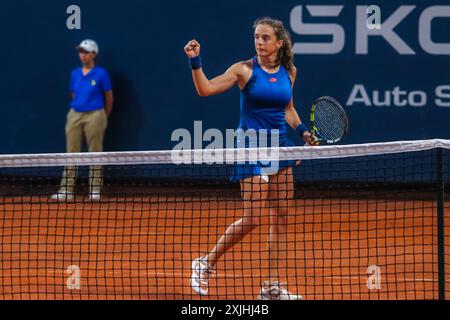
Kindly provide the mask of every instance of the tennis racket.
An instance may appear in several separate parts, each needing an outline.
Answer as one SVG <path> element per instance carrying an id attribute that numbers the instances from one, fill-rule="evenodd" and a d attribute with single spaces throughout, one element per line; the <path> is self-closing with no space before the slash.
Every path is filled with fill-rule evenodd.
<path id="1" fill-rule="evenodd" d="M 313 140 L 319 144 L 334 144 L 340 141 L 347 132 L 349 124 L 347 114 L 339 102 L 335 99 L 331 97 L 325 96 L 317 99 L 313 104 L 311 110 L 310 117 L 312 132 L 311 132 L 315 138 L 317 138 Z"/>

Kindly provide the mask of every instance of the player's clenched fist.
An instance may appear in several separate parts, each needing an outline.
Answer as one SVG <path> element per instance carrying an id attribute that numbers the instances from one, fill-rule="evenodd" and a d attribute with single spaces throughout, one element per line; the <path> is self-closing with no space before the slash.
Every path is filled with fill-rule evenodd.
<path id="1" fill-rule="evenodd" d="M 190 41 L 189 41 L 187 45 L 184 48 L 186 55 L 190 58 L 192 58 L 200 55 L 200 44 L 195 39 Z"/>

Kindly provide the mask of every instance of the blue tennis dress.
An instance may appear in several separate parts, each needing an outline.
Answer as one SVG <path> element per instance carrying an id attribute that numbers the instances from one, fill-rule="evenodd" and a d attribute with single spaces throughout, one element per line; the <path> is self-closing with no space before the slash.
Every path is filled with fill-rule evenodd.
<path id="1" fill-rule="evenodd" d="M 240 98 L 240 122 L 237 137 L 235 144 L 235 148 L 276 147 L 287 147 L 295 145 L 286 137 L 287 131 L 287 126 L 285 116 L 285 109 L 292 99 L 292 83 L 287 70 L 282 65 L 278 72 L 271 74 L 262 69 L 258 62 L 256 56 L 253 59 L 253 70 L 252 75 L 245 88 L 241 91 Z M 277 173 L 281 169 L 295 165 L 294 161 L 285 161 L 257 162 L 248 162 L 233 165 L 233 173 L 231 180 L 236 181 L 253 176 L 262 175 L 272 175 Z M 252 132 L 256 132 L 257 139 L 249 139 L 248 136 L 254 136 Z M 266 143 L 262 144 L 260 138 L 264 139 L 267 137 Z M 275 136 L 275 140 L 270 138 Z"/>

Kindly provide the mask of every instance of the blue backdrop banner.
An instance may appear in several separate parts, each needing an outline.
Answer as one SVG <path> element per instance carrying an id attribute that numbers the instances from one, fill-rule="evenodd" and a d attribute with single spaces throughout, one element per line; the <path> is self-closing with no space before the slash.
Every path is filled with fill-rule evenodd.
<path id="1" fill-rule="evenodd" d="M 208 1 L 192 0 L 188 2 L 131 0 L 127 1 L 79 0 L 75 9 L 70 7 L 74 1 L 44 1 L 16 0 L 2 3 L 0 13 L 2 76 L 0 80 L 1 116 L 0 134 L 2 138 L 0 153 L 65 152 L 64 124 L 69 107 L 69 83 L 71 70 L 79 65 L 75 46 L 85 38 L 94 38 L 100 45 L 99 64 L 108 70 L 112 78 L 116 102 L 109 124 L 105 143 L 107 151 L 169 149 L 178 143 L 170 139 L 174 130 L 184 128 L 193 132 L 194 121 L 201 120 L 203 129 L 217 128 L 223 131 L 237 126 L 239 118 L 239 92 L 237 88 L 216 97 L 201 98 L 196 95 L 183 46 L 194 37 L 201 43 L 204 69 L 209 78 L 220 74 L 235 62 L 251 58 L 254 54 L 252 23 L 258 17 L 269 16 L 282 20 L 291 32 L 299 75 L 294 91 L 295 106 L 305 121 L 312 101 L 319 96 L 330 95 L 341 101 L 349 115 L 350 131 L 342 143 L 359 143 L 434 138 L 450 138 L 450 1 L 342 1 L 294 1 L 288 0 Z M 80 14 L 79 26 L 70 19 L 77 9 Z"/>

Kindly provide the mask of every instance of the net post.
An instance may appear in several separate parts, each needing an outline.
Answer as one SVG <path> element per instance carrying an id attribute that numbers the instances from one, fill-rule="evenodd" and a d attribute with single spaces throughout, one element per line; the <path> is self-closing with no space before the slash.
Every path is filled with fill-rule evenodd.
<path id="1" fill-rule="evenodd" d="M 444 196 L 445 198 L 444 189 L 445 188 L 444 181 L 444 172 L 443 167 L 444 165 L 443 148 L 438 148 L 436 156 L 437 188 L 437 220 L 438 252 L 438 278 L 439 300 L 445 300 L 445 248 L 444 225 Z"/>

